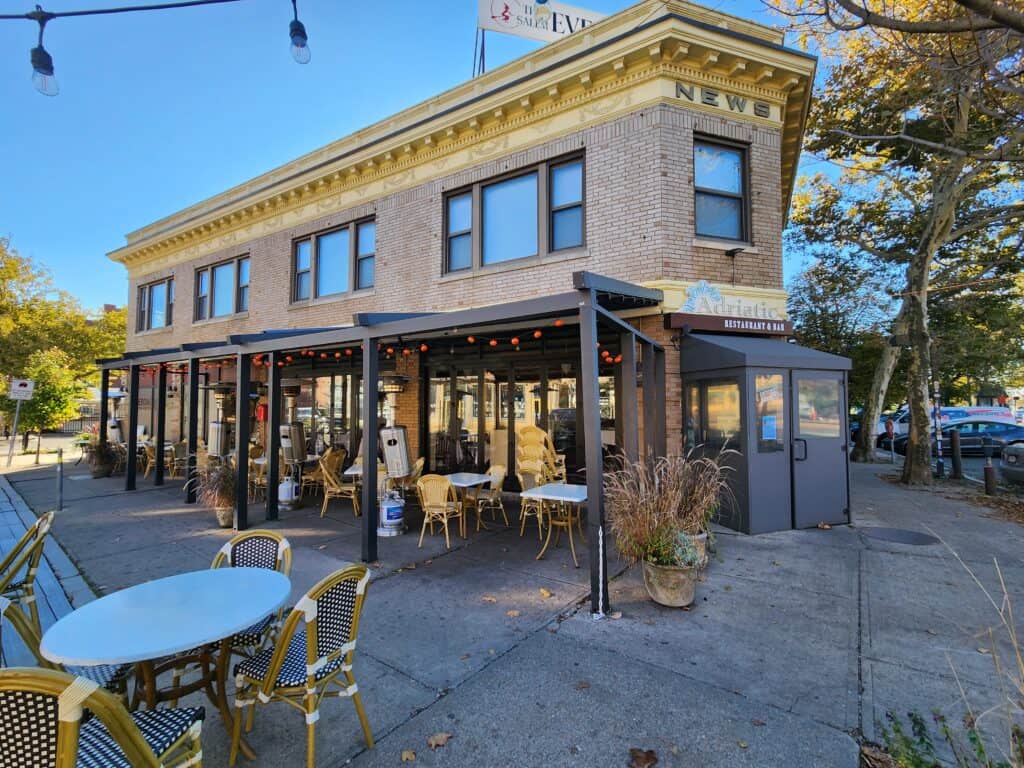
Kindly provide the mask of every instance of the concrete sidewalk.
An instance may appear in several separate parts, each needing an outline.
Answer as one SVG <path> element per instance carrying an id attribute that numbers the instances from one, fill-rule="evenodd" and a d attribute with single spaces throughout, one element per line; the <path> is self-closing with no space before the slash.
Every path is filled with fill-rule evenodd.
<path id="1" fill-rule="evenodd" d="M 502 529 L 478 533 L 445 553 L 442 536 L 428 537 L 420 551 L 412 534 L 382 542 L 361 628 L 355 671 L 379 745 L 365 751 L 351 706 L 345 701 L 325 703 L 318 726 L 318 765 L 398 765 L 403 750 L 414 750 L 422 765 L 557 766 L 626 765 L 631 747 L 656 750 L 661 766 L 857 766 L 857 739 L 877 740 L 885 713 L 940 709 L 957 720 L 962 707 L 950 660 L 976 705 L 991 703 L 995 689 L 991 655 L 979 653 L 978 633 L 996 618 L 963 568 L 940 543 L 917 546 L 883 541 L 874 526 L 934 532 L 960 554 L 987 587 L 996 586 L 993 558 L 997 558 L 1013 595 L 1024 586 L 1024 529 L 942 492 L 908 490 L 879 478 L 885 465 L 853 466 L 854 526 L 753 536 L 718 535 L 719 562 L 713 560 L 692 611 L 662 609 L 647 598 L 638 571 L 615 567 L 611 598 L 621 618 L 596 622 L 588 616 L 586 562 L 574 569 L 564 545 L 538 562 L 536 537 Z M 55 525 L 55 536 L 100 592 L 187 570 L 205 567 L 229 533 L 215 529 L 211 512 L 183 505 L 176 486 L 125 493 L 119 480 L 68 479 L 67 508 Z M 294 543 L 296 595 L 342 563 L 358 557 L 358 529 L 349 509 L 338 502 L 322 520 L 317 509 L 298 509 L 273 524 Z M 260 708 L 252 738 L 261 765 L 295 765 L 304 758 L 304 727 L 301 716 L 280 705 Z M 40 510 L 50 504 L 52 469 L 9 475 L 17 491 Z M 212 717 L 204 730 L 205 765 L 226 766 L 226 734 Z M 447 746 L 431 751 L 425 739 L 440 730 L 455 734 Z"/>

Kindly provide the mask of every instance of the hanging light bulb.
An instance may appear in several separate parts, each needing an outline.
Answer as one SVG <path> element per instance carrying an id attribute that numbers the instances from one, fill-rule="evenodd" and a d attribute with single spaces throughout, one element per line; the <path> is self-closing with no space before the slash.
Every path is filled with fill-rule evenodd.
<path id="1" fill-rule="evenodd" d="M 30 58 L 33 70 L 32 81 L 37 91 L 44 95 L 55 96 L 59 94 L 59 85 L 55 77 L 52 57 L 43 46 L 43 36 L 45 25 L 52 15 L 44 11 L 38 4 L 34 13 L 29 14 L 29 18 L 33 18 L 39 23 L 39 30 L 38 45 L 31 49 Z"/>
<path id="2" fill-rule="evenodd" d="M 294 17 L 289 26 L 289 33 L 291 41 L 291 54 L 294 60 L 300 64 L 308 64 L 311 58 L 311 53 L 308 44 L 308 38 L 305 27 L 302 22 L 298 20 L 296 0 L 292 0 Z"/>

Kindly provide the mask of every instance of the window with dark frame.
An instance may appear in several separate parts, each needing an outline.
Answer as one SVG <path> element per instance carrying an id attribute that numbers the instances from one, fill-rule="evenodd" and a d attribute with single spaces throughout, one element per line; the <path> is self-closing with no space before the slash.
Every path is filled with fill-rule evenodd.
<path id="1" fill-rule="evenodd" d="M 353 222 L 294 241 L 292 267 L 292 302 L 296 303 L 329 296 L 337 296 L 356 290 L 370 289 L 374 286 L 376 225 L 373 219 Z"/>
<path id="2" fill-rule="evenodd" d="M 694 143 L 695 228 L 696 235 L 744 242 L 748 237 L 747 213 L 748 209 L 747 186 L 747 148 L 738 145 L 698 138 Z"/>
<path id="3" fill-rule="evenodd" d="M 443 272 L 451 273 L 539 256 L 584 246 L 584 157 L 576 156 L 548 161 L 458 190 L 446 197 Z"/>
<path id="4" fill-rule="evenodd" d="M 137 332 L 167 327 L 173 323 L 174 285 L 173 277 L 138 286 L 137 314 Z"/>
<path id="5" fill-rule="evenodd" d="M 223 317 L 248 311 L 248 301 L 250 274 L 250 260 L 248 256 L 242 256 L 196 270 L 194 312 L 194 322 Z"/>

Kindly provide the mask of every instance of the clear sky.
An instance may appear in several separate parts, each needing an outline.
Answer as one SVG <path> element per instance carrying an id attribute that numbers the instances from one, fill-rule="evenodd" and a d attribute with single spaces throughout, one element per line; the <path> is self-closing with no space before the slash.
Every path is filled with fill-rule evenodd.
<path id="1" fill-rule="evenodd" d="M 294 63 L 289 53 L 290 0 L 242 0 L 236 3 L 154 12 L 59 19 L 48 23 L 44 43 L 53 58 L 61 95 L 49 99 L 32 88 L 29 52 L 36 39 L 36 25 L 27 21 L 0 21 L 0 148 L 5 166 L 0 191 L 0 235 L 10 236 L 14 248 L 51 268 L 57 284 L 92 308 L 126 301 L 125 270 L 104 255 L 125 243 L 123 235 L 471 78 L 476 14 L 476 0 L 417 2 L 410 0 L 299 0 L 299 14 L 309 33 L 312 62 L 305 66 Z M 487 33 L 487 63 L 490 70 L 538 47 L 539 43 L 496 33 Z M 763 23 L 782 24 L 759 0 L 716 1 L 705 4 Z M 49 11 L 141 4 L 141 0 L 53 0 L 42 4 Z M 633 4 L 625 0 L 577 0 L 574 4 L 609 14 Z M 38 0 L 1 0 L 3 13 L 28 12 Z"/>

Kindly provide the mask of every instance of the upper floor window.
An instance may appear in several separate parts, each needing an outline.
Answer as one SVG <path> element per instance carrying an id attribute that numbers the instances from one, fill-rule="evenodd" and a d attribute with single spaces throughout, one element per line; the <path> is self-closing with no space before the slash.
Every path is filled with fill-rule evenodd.
<path id="1" fill-rule="evenodd" d="M 702 140 L 694 142 L 695 229 L 697 235 L 734 240 L 745 240 L 747 236 L 746 150 L 739 146 Z"/>
<path id="2" fill-rule="evenodd" d="M 141 286 L 138 289 L 137 316 L 137 332 L 170 326 L 173 322 L 174 282 L 173 278 L 168 278 Z"/>
<path id="3" fill-rule="evenodd" d="M 194 320 L 199 321 L 248 311 L 249 298 L 250 258 L 246 256 L 199 269 L 196 273 L 194 311 Z"/>
<path id="4" fill-rule="evenodd" d="M 447 197 L 445 214 L 445 272 L 452 272 L 542 255 L 563 249 L 581 247 L 584 243 L 583 158 L 541 163 L 535 168 L 492 181 L 474 184 Z"/>
<path id="5" fill-rule="evenodd" d="M 345 293 L 353 289 L 364 289 L 374 287 L 376 222 L 371 220 L 351 224 L 296 241 L 294 245 L 292 273 L 292 302 Z"/>

